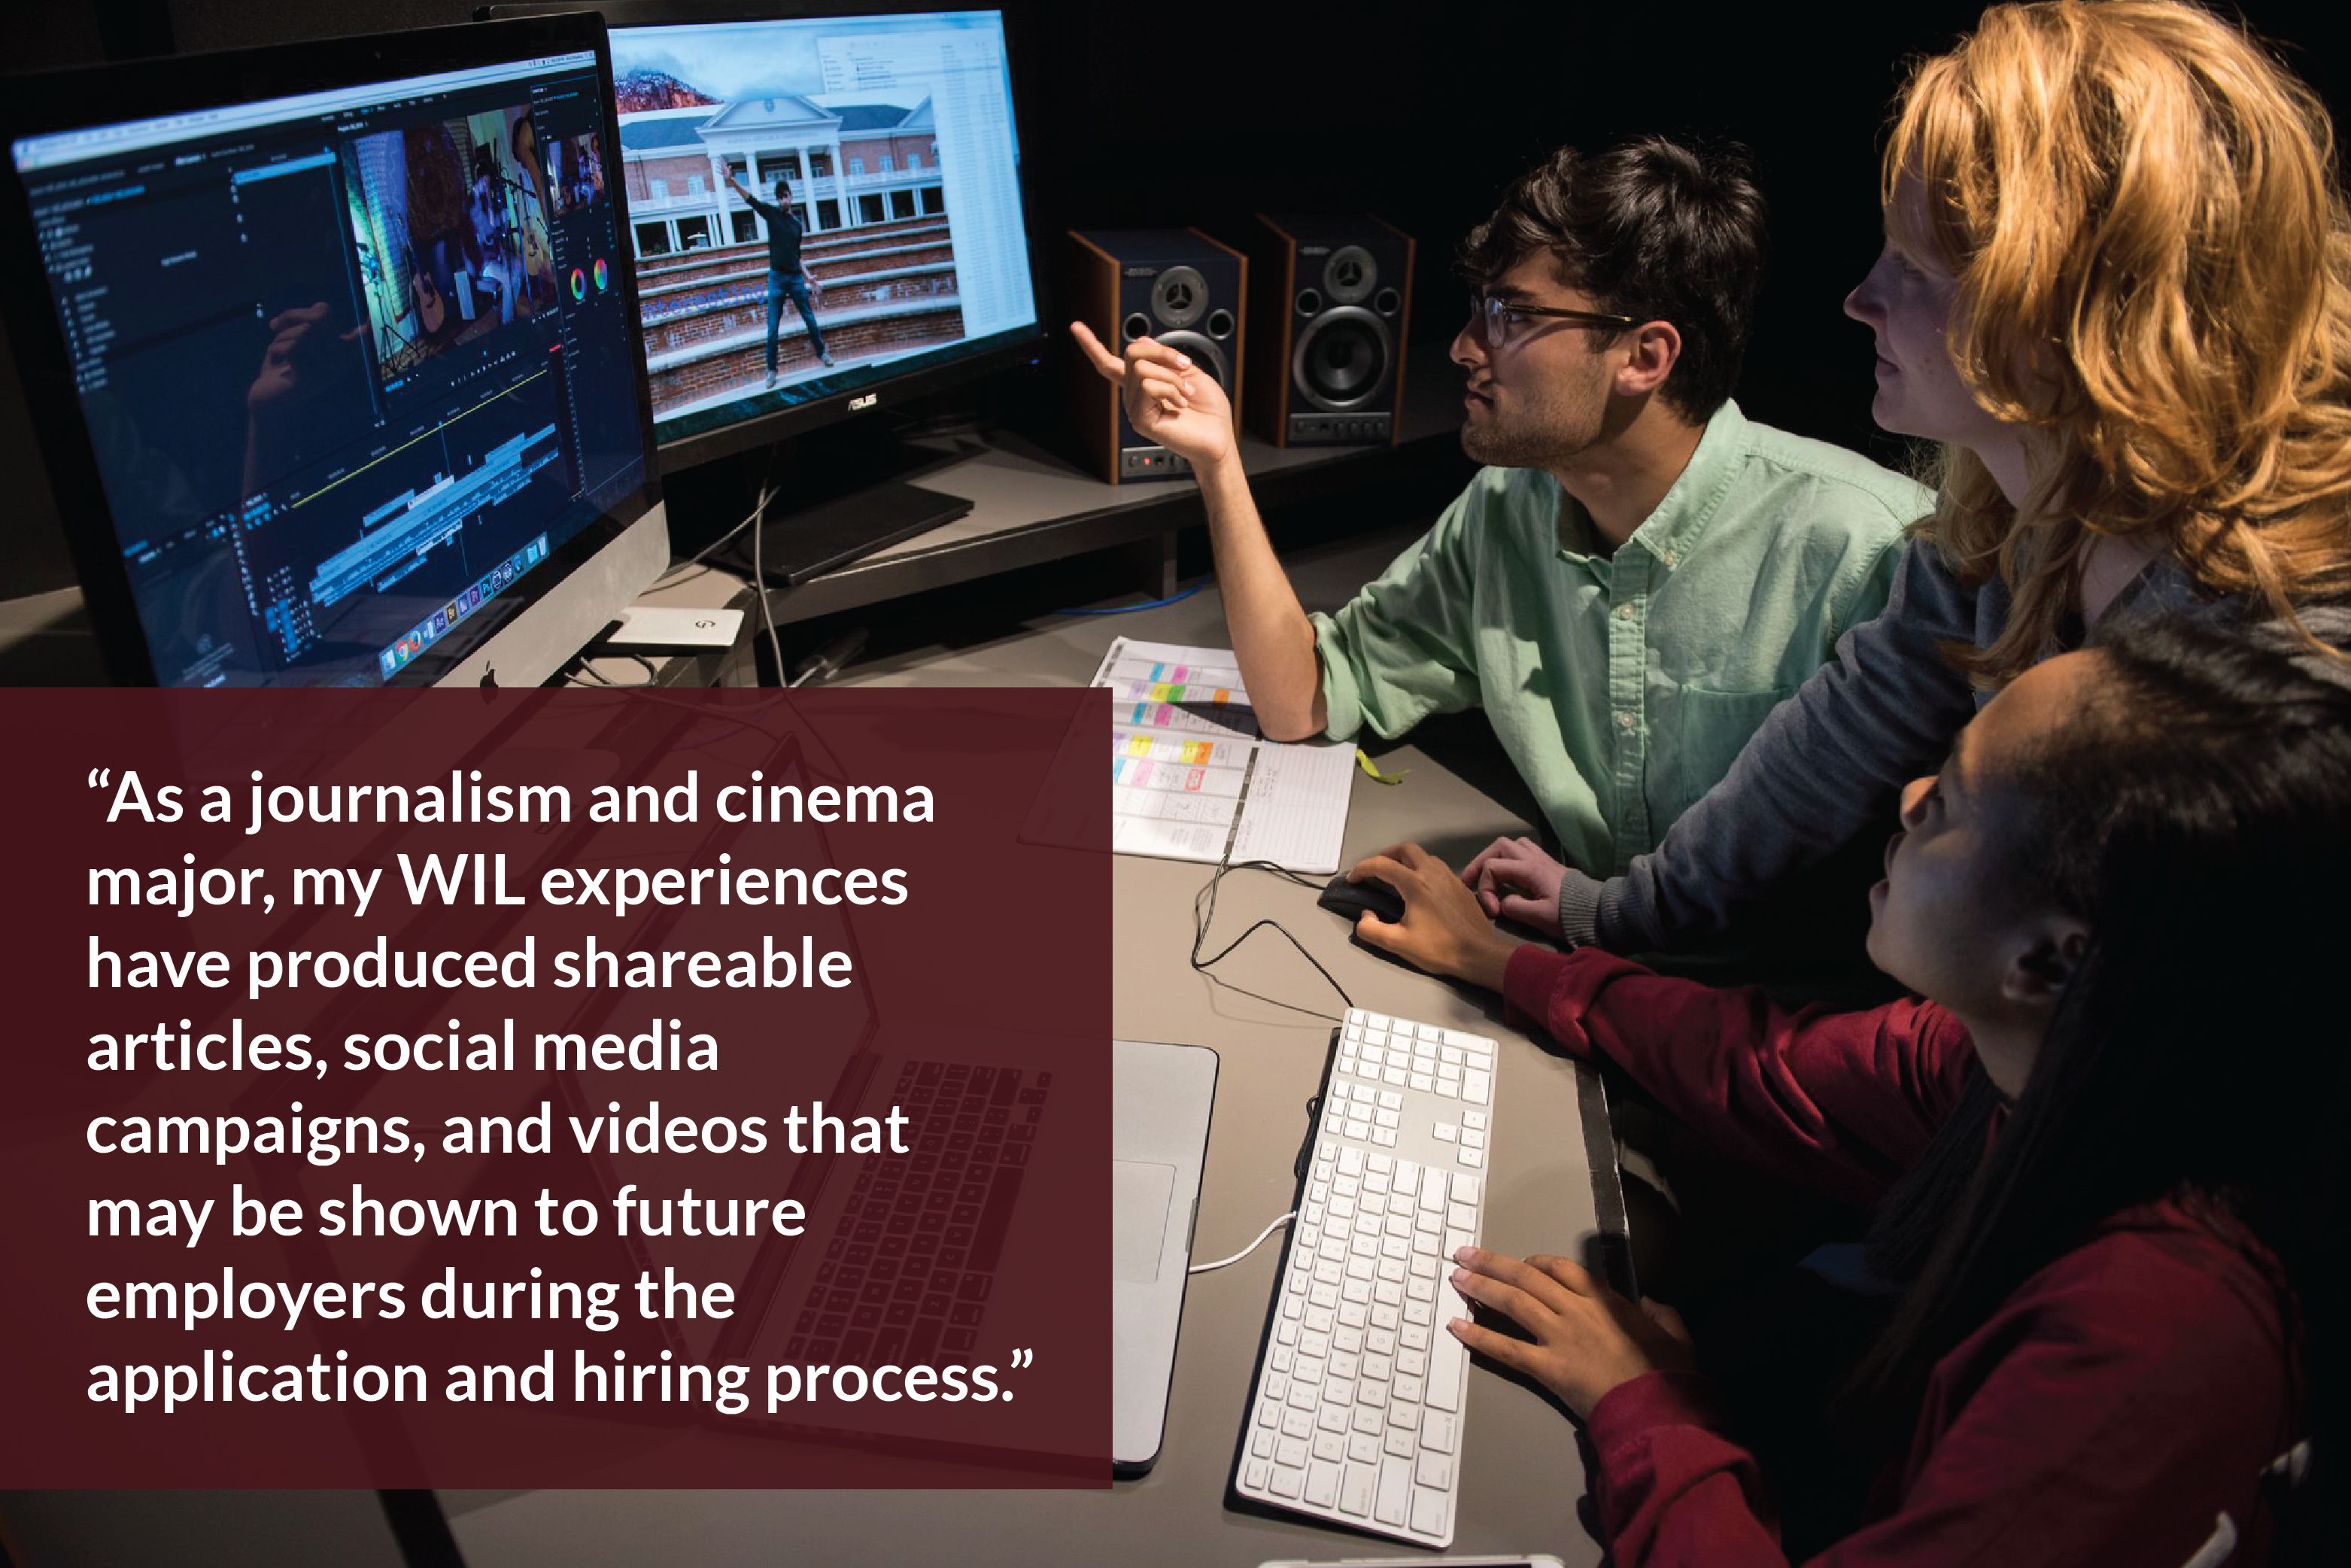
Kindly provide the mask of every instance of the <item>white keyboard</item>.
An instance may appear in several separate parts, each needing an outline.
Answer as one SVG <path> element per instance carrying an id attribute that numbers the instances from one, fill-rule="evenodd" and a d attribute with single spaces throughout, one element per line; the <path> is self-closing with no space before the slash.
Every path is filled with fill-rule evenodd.
<path id="1" fill-rule="evenodd" d="M 1234 1486 L 1242 1497 L 1434 1549 L 1451 1545 L 1461 1463 L 1468 1353 L 1443 1325 L 1468 1309 L 1449 1283 L 1454 1250 L 1479 1238 L 1497 1048 L 1492 1040 L 1353 1009 L 1341 1030 L 1272 1319 L 1249 1401 Z"/>

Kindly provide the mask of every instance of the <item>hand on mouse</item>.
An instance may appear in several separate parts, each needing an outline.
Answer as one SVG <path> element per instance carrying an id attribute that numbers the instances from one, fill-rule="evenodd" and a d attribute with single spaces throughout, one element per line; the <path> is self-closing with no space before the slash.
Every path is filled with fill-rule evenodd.
<path id="1" fill-rule="evenodd" d="M 1403 899 L 1403 918 L 1391 925 L 1368 913 L 1357 920 L 1356 936 L 1367 945 L 1396 956 L 1434 975 L 1458 977 L 1499 992 L 1510 956 L 1522 944 L 1500 933 L 1480 912 L 1475 896 L 1446 863 L 1416 844 L 1402 844 L 1362 861 L 1347 873 L 1351 883 L 1374 878 L 1386 883 Z"/>
<path id="2" fill-rule="evenodd" d="M 1556 939 L 1561 934 L 1559 898 L 1565 868 L 1529 838 L 1499 837 L 1464 868 L 1460 879 L 1474 891 L 1479 904 L 1489 918 L 1509 917 Z"/>

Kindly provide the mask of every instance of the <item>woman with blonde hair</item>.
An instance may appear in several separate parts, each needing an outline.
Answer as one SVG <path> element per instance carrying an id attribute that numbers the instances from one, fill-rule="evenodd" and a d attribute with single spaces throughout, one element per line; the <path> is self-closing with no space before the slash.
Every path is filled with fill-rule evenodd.
<path id="1" fill-rule="evenodd" d="M 1499 841 L 1463 871 L 1485 911 L 1620 953 L 1683 949 L 1734 931 L 1880 817 L 1903 779 L 1935 767 L 1973 710 L 2024 671 L 2107 622 L 2169 610 L 2231 623 L 2280 621 L 2308 648 L 2351 640 L 2351 242 L 2331 122 L 2315 96 L 2252 38 L 2197 7 L 2167 0 L 2053 1 L 1992 8 L 1957 48 L 1919 64 L 1901 97 L 1882 166 L 1886 249 L 1845 307 L 1876 338 L 1877 423 L 1943 444 L 1943 487 L 1936 512 L 1918 525 L 1884 614 L 1842 638 L 1836 658 L 1775 709 L 1721 783 L 1678 821 L 1656 850 L 1621 867 L 1563 868 L 1527 841 Z"/>

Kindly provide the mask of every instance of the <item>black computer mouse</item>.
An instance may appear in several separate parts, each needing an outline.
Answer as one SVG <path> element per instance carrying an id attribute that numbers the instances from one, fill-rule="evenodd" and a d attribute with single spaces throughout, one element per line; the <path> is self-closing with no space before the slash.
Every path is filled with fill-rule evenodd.
<path id="1" fill-rule="evenodd" d="M 1367 910 L 1384 924 L 1398 924 L 1405 911 L 1402 897 L 1387 883 L 1373 877 L 1361 882 L 1350 882 L 1343 873 L 1328 882 L 1318 900 L 1319 904 L 1353 923 Z"/>

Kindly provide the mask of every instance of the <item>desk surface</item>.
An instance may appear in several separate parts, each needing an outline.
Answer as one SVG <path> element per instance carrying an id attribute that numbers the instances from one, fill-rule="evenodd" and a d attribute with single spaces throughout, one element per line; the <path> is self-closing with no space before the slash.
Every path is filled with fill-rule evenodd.
<path id="1" fill-rule="evenodd" d="M 443 1504 L 469 1567 L 660 1561 L 892 1563 L 1253 1565 L 1268 1559 L 1392 1556 L 1408 1549 L 1366 1536 L 1227 1511 L 1225 1487 L 1279 1254 L 1270 1241 L 1245 1262 L 1190 1281 L 1163 1457 L 1150 1476 L 1095 1492 L 443 1492 Z M 1208 867 L 1121 856 L 1115 859 L 1114 1032 L 1212 1045 L 1222 1058 L 1195 1254 L 1220 1258 L 1242 1245 L 1295 1197 L 1291 1163 L 1324 1059 L 1329 1020 L 1247 998 L 1189 970 L 1193 899 Z M 1221 888 L 1216 933 L 1236 934 L 1259 916 L 1277 917 L 1340 979 L 1358 1006 L 1495 1035 L 1502 1041 L 1486 1239 L 1510 1250 L 1589 1251 L 1616 1177 L 1596 1079 L 1500 1024 L 1498 1000 L 1465 993 L 1360 948 L 1307 890 L 1259 873 L 1233 873 Z M 1568 1420 L 1533 1393 L 1479 1367 L 1471 1375 L 1457 1552 L 1551 1552 L 1571 1563 L 1595 1563 L 1599 1552 L 1574 1518 L 1583 1475 Z M 854 671 L 843 685 L 993 685 L 1083 682 L 1114 635 L 1225 646 L 1220 604 L 1211 588 L 1176 606 L 1119 617 L 1054 617 L 1024 634 L 973 650 L 928 652 Z M 1410 835 L 1456 860 L 1502 832 L 1525 831 L 1513 812 L 1409 745 L 1384 756 L 1382 770 L 1411 775 L 1393 789 L 1356 775 L 1345 843 L 1353 856 Z M 1338 999 L 1287 943 L 1266 932 L 1218 967 L 1230 983 L 1311 1009 L 1336 1011 Z M 1301 594 L 1318 603 L 1376 571 L 1408 534 L 1385 533 L 1301 565 Z M 1595 1134 L 1602 1184 L 1587 1160 L 1586 1115 Z"/>

